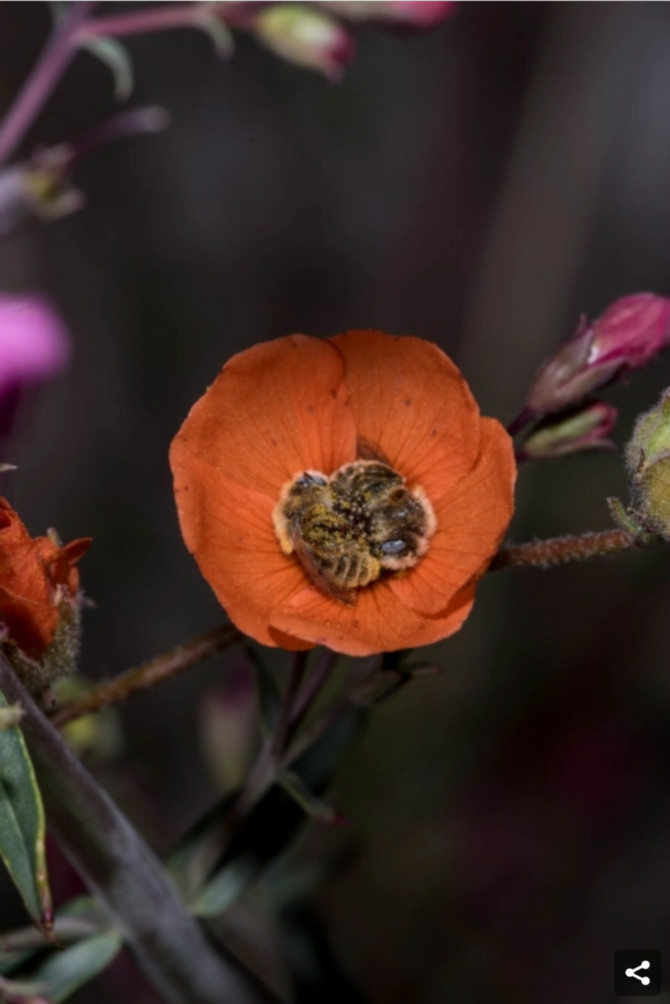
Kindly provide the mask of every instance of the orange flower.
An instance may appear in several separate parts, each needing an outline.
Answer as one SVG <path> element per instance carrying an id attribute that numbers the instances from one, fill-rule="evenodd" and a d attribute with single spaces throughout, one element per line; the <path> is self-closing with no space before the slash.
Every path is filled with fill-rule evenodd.
<path id="1" fill-rule="evenodd" d="M 191 411 L 172 444 L 170 453 L 180 525 L 186 544 L 233 622 L 244 632 L 264 644 L 298 651 L 320 643 L 340 652 L 358 656 L 433 643 L 459 630 L 471 609 L 476 585 L 498 548 L 512 514 L 515 470 L 511 440 L 497 420 L 482 418 L 461 373 L 437 346 L 413 337 L 394 337 L 375 331 L 354 331 L 325 340 L 296 334 L 256 346 L 233 357 Z M 422 506 L 421 528 L 412 535 L 400 531 L 381 547 L 390 554 L 407 544 L 413 555 L 395 571 L 392 557 L 377 563 L 375 579 L 343 596 L 332 595 L 305 561 L 304 528 L 284 506 L 291 491 L 329 492 L 333 473 L 356 470 L 349 466 L 360 457 L 377 457 L 406 480 L 405 508 Z M 337 513 L 357 511 L 363 522 L 352 526 L 349 515 L 332 532 L 359 549 L 367 547 L 371 513 L 367 493 L 362 510 L 345 498 Z M 331 547 L 334 538 L 318 522 L 313 538 Z M 333 519 L 332 497 L 309 511 Z"/>
<path id="2" fill-rule="evenodd" d="M 53 641 L 60 614 L 58 605 L 62 599 L 71 599 L 76 596 L 79 585 L 79 576 L 75 565 L 89 547 L 90 539 L 78 539 L 65 546 L 60 546 L 49 537 L 32 538 L 16 513 L 4 498 L 0 498 L 0 621 L 5 627 L 9 639 L 31 658 L 41 657 Z"/>

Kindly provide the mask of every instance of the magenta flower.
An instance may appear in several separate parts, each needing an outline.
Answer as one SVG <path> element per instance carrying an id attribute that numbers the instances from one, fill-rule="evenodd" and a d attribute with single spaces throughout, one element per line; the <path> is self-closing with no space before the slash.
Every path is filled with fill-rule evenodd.
<path id="1" fill-rule="evenodd" d="M 46 299 L 39 295 L 33 294 L 19 296 L 0 293 L 0 436 L 6 436 L 13 425 L 17 411 L 27 393 L 51 379 L 63 370 L 69 360 L 71 348 L 69 335 L 62 320 Z"/>
<path id="2" fill-rule="evenodd" d="M 553 357 L 543 364 L 532 383 L 523 415 L 526 419 L 548 414 L 579 403 L 595 390 L 644 365 L 670 343 L 670 299 L 650 293 L 640 293 L 621 298 L 613 303 L 604 314 L 589 326 L 583 317 L 575 334 Z M 514 424 L 519 429 L 521 416 Z"/>

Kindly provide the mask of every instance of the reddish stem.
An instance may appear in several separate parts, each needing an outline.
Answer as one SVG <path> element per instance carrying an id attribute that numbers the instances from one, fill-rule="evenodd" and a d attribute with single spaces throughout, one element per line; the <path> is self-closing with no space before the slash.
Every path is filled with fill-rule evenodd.
<path id="1" fill-rule="evenodd" d="M 135 10 L 127 14 L 114 15 L 93 19 L 81 25 L 77 33 L 78 40 L 85 40 L 105 35 L 119 37 L 169 29 L 173 29 L 193 26 L 197 21 L 205 5 L 201 3 L 186 2 L 188 3 L 174 3 Z"/>
<path id="2" fill-rule="evenodd" d="M 568 563 L 588 560 L 593 558 L 644 547 L 659 540 L 651 535 L 647 538 L 637 537 L 621 529 L 613 529 L 605 531 L 553 538 L 504 547 L 498 553 L 490 566 L 491 570 L 515 567 L 528 567 L 547 568 Z"/>
<path id="3" fill-rule="evenodd" d="M 32 70 L 0 124 L 0 165 L 6 162 L 34 122 L 77 50 L 75 36 L 96 3 L 82 2 L 72 4 L 67 17 L 53 32 Z"/>
<path id="4" fill-rule="evenodd" d="M 149 688 L 204 660 L 216 652 L 233 644 L 241 638 L 240 633 L 231 624 L 226 624 L 203 636 L 183 644 L 108 681 L 104 681 L 82 696 L 61 707 L 52 717 L 52 722 L 59 728 L 74 719 L 100 710 L 109 705 L 117 703 L 138 692 Z"/>

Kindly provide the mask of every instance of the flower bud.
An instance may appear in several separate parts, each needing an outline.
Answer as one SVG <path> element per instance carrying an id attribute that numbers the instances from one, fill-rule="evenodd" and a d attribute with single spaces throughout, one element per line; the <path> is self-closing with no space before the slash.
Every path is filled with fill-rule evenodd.
<path id="1" fill-rule="evenodd" d="M 584 406 L 544 420 L 532 430 L 518 454 L 519 461 L 560 456 L 588 449 L 600 448 L 611 449 L 615 446 L 607 437 L 616 423 L 618 413 L 615 407 L 600 401 L 593 401 Z"/>
<path id="2" fill-rule="evenodd" d="M 11 429 L 16 413 L 25 395 L 59 373 L 67 364 L 70 353 L 70 341 L 66 328 L 53 307 L 43 298 L 35 295 L 15 296 L 0 294 L 0 437 L 7 434 Z"/>
<path id="3" fill-rule="evenodd" d="M 629 475 L 634 509 L 648 529 L 670 541 L 670 389 L 663 393 L 658 404 L 638 419 L 631 439 L 626 449 L 625 458 Z"/>
<path id="4" fill-rule="evenodd" d="M 428 28 L 449 17 L 456 5 L 452 0 L 445 2 L 423 2 L 423 0 L 387 0 L 364 0 L 360 2 L 353 0 L 333 0 L 333 2 L 325 2 L 321 4 L 340 16 L 353 21 L 362 22 L 366 21 L 389 22 L 420 28 Z"/>
<path id="5" fill-rule="evenodd" d="M 253 28 L 260 41 L 282 58 L 297 65 L 318 70 L 331 80 L 336 81 L 341 78 L 344 66 L 349 62 L 353 54 L 353 42 L 348 32 L 334 18 L 303 3 L 273 4 L 260 10 L 253 23 Z"/>
<path id="6" fill-rule="evenodd" d="M 525 412 L 528 417 L 549 414 L 580 402 L 595 390 L 642 366 L 670 343 L 670 300 L 650 293 L 641 293 L 622 298 L 614 302 L 604 314 L 589 326 L 583 317 L 575 334 L 552 358 L 543 364 L 533 381 L 528 397 Z"/>
<path id="7" fill-rule="evenodd" d="M 2 646 L 29 688 L 34 691 L 41 691 L 55 678 L 73 669 L 79 643 L 79 620 L 81 601 L 77 563 L 87 550 L 90 539 L 78 539 L 63 547 L 52 532 L 43 537 L 32 538 L 16 513 L 5 499 L 0 499 L 0 622 L 3 626 Z"/>

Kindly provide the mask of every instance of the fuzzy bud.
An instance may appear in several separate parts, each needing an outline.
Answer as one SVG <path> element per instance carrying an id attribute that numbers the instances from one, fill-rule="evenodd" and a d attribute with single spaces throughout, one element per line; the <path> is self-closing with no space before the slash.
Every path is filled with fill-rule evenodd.
<path id="1" fill-rule="evenodd" d="M 327 14 L 301 3 L 287 4 L 273 4 L 261 9 L 253 23 L 253 29 L 260 41 L 276 54 L 294 64 L 319 71 L 332 81 L 337 81 L 341 78 L 344 67 L 352 58 L 354 49 L 353 42 L 347 30 Z"/>
<path id="2" fill-rule="evenodd" d="M 583 317 L 575 334 L 552 358 L 543 364 L 533 381 L 528 397 L 525 411 L 528 416 L 546 415 L 578 403 L 595 390 L 644 365 L 670 343 L 670 300 L 650 293 L 641 293 L 622 298 L 614 302 L 604 314 L 589 326 Z"/>
<path id="3" fill-rule="evenodd" d="M 600 401 L 593 401 L 584 406 L 544 420 L 533 429 L 518 454 L 519 461 L 560 456 L 588 449 L 611 449 L 615 446 L 607 437 L 615 425 L 618 413 L 615 407 Z"/>
<path id="4" fill-rule="evenodd" d="M 670 541 L 670 390 L 666 390 L 655 407 L 638 419 L 631 439 L 626 449 L 625 459 L 630 480 L 633 505 L 645 527 Z"/>

